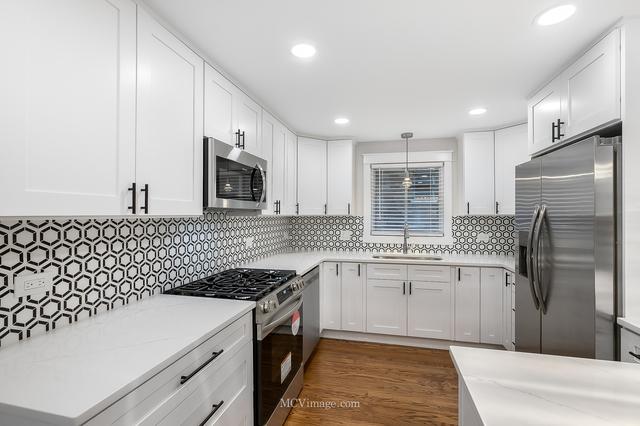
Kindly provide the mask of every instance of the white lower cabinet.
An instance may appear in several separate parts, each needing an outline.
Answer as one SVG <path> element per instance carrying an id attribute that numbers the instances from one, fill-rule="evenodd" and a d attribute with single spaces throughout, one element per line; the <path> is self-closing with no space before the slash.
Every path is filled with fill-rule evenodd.
<path id="1" fill-rule="evenodd" d="M 248 425 L 253 424 L 253 343 L 252 339 L 253 327 L 252 314 L 248 313 L 179 359 L 90 420 L 87 425 L 113 425 L 200 424 L 216 409 L 206 422 L 210 425 L 224 425 L 231 424 Z M 216 358 L 211 360 L 213 354 L 218 354 Z M 185 382 L 184 377 L 189 377 Z"/>
<path id="2" fill-rule="evenodd" d="M 364 310 L 365 300 L 365 288 L 364 265 L 357 263 L 342 263 L 341 290 L 341 330 L 364 332 L 365 328 L 365 314 Z"/>
<path id="3" fill-rule="evenodd" d="M 640 363 L 640 335 L 637 334 L 625 328 L 621 328 L 621 350 L 620 355 L 621 361 L 625 362 Z"/>
<path id="4" fill-rule="evenodd" d="M 409 287 L 408 308 L 408 336 L 440 339 L 451 340 L 452 336 L 451 317 L 451 282 L 434 282 L 410 281 Z"/>
<path id="5" fill-rule="evenodd" d="M 502 302 L 503 274 L 503 270 L 498 268 L 481 268 L 480 287 L 480 342 L 487 344 L 494 344 L 498 345 L 502 344 L 502 324 L 503 306 Z"/>
<path id="6" fill-rule="evenodd" d="M 396 335 L 406 335 L 407 331 L 407 303 L 406 299 L 407 281 L 394 280 L 367 279 L 367 295 L 366 302 L 367 306 L 366 310 L 367 314 L 367 332 Z"/>
<path id="7" fill-rule="evenodd" d="M 337 330 L 341 329 L 342 322 L 341 318 L 342 312 L 342 296 L 340 270 L 340 263 L 336 262 L 328 262 L 322 264 L 321 297 L 321 323 L 323 329 L 332 329 Z"/>
<path id="8" fill-rule="evenodd" d="M 480 268 L 474 267 L 456 267 L 455 296 L 455 321 L 454 340 L 467 342 L 480 343 Z"/>
<path id="9" fill-rule="evenodd" d="M 513 321 L 515 314 L 515 309 L 513 296 L 514 292 L 514 283 L 515 279 L 513 273 L 503 269 L 502 296 L 502 344 L 506 350 L 514 350 Z"/>

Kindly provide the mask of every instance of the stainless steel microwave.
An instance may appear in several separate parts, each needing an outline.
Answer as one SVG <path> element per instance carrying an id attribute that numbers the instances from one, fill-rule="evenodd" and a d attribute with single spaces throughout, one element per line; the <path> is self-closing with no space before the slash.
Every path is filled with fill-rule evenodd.
<path id="1" fill-rule="evenodd" d="M 266 208 L 267 186 L 267 161 L 240 149 L 213 138 L 204 138 L 204 208 L 218 208 L 241 209 L 261 210 Z"/>

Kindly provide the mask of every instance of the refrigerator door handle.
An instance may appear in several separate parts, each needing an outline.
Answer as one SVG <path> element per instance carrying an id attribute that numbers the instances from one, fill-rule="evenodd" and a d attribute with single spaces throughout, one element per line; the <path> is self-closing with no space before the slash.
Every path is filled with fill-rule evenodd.
<path id="1" fill-rule="evenodd" d="M 542 312 L 544 315 L 546 312 L 546 308 L 541 286 L 541 276 L 539 255 L 540 249 L 540 234 L 546 215 L 546 207 L 544 204 L 540 210 L 538 221 L 534 230 L 533 253 L 533 270 L 535 289 L 539 300 L 539 304 Z"/>
<path id="2" fill-rule="evenodd" d="M 527 253 L 526 257 L 528 273 L 527 274 L 530 289 L 532 297 L 536 310 L 538 310 L 540 305 L 535 288 L 533 271 L 534 267 L 532 247 L 534 238 L 534 231 L 536 227 L 537 222 L 540 211 L 540 207 L 536 205 L 529 228 L 529 232 L 527 240 Z"/>

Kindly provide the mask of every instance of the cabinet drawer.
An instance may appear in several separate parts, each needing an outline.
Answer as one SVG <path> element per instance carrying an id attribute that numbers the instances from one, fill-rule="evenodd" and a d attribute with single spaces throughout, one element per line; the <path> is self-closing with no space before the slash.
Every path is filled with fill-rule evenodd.
<path id="1" fill-rule="evenodd" d="M 640 356 L 640 336 L 622 327 L 621 332 L 621 351 L 620 355 L 623 362 L 629 362 L 640 363 L 640 361 L 628 352 L 632 352 Z"/>
<path id="2" fill-rule="evenodd" d="M 248 313 L 197 347 L 157 374 L 88 422 L 91 425 L 102 425 L 106 424 L 121 425 L 135 424 L 168 400 L 183 394 L 191 392 L 201 384 L 207 376 L 218 370 L 226 361 L 235 357 L 237 352 L 247 343 L 252 343 L 252 315 Z M 206 365 L 184 384 L 180 384 L 182 376 L 188 376 L 204 364 Z M 212 357 L 214 352 L 223 352 L 216 358 L 207 364 Z"/>
<path id="3" fill-rule="evenodd" d="M 238 418 L 230 414 L 237 411 L 238 405 L 247 407 L 247 394 L 252 395 L 253 389 L 253 346 L 252 342 L 247 342 L 236 355 L 218 368 L 207 372 L 189 387 L 186 387 L 147 416 L 140 424 L 145 426 L 156 425 L 165 425 L 169 426 L 181 424 L 194 425 L 199 424 L 211 415 L 206 424 L 213 425 L 242 424 L 242 416 Z M 251 413 L 253 405 L 249 404 L 250 410 L 244 414 L 245 417 Z"/>
<path id="4" fill-rule="evenodd" d="M 437 282 L 451 282 L 451 268 L 448 266 L 426 265 L 408 265 L 408 279 L 412 281 Z"/>
<path id="5" fill-rule="evenodd" d="M 403 280 L 407 280 L 407 265 L 391 264 L 380 263 L 378 264 L 367 264 L 367 278 L 370 279 Z"/>

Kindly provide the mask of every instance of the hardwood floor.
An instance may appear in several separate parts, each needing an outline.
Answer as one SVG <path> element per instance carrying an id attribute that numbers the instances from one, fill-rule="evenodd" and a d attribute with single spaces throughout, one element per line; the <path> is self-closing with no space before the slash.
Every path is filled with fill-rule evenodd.
<path id="1" fill-rule="evenodd" d="M 292 410 L 286 422 L 286 426 L 311 425 L 398 425 L 457 424 L 457 375 L 448 351 L 327 339 L 320 339 L 315 355 L 305 373 L 305 384 L 298 403 Z M 359 402 L 359 407 L 340 407 L 339 403 Z M 327 407 L 333 403 L 338 405 L 334 407 Z"/>

